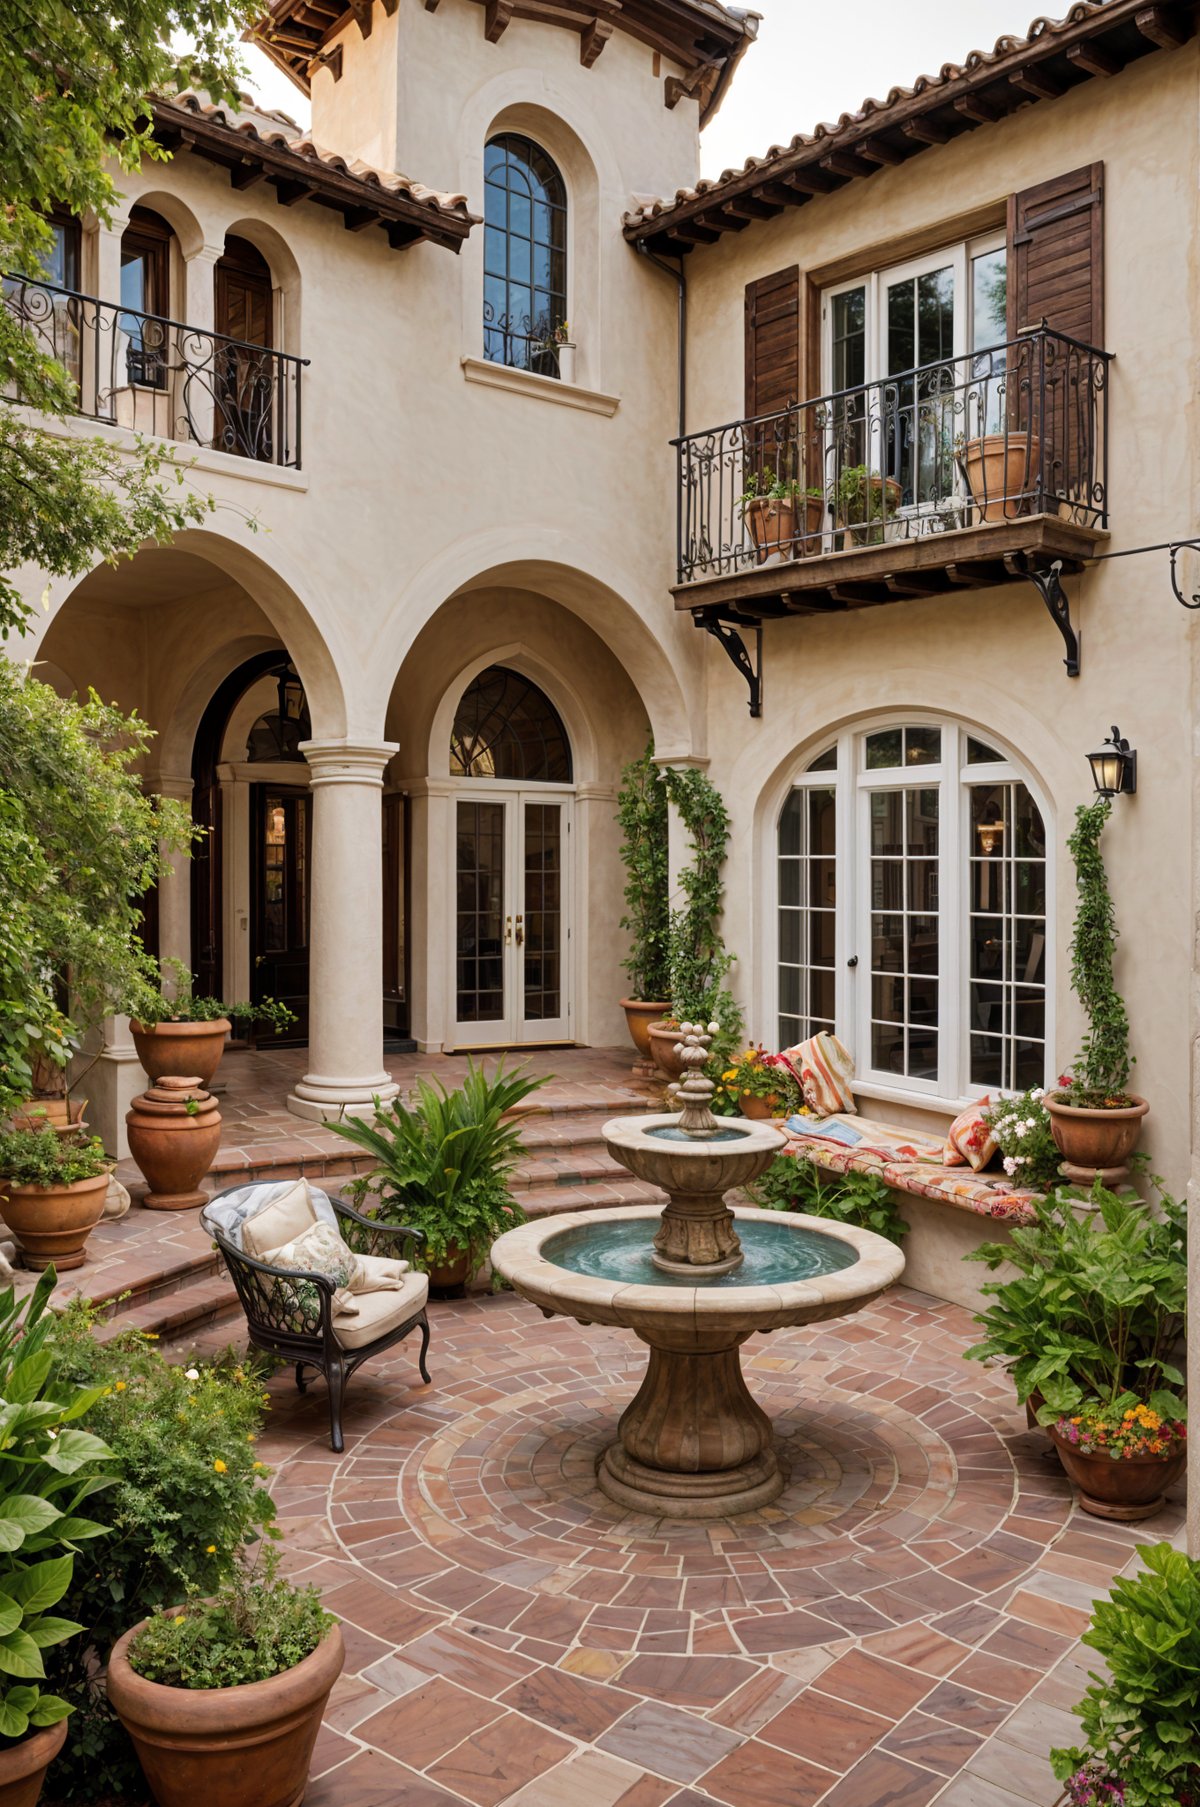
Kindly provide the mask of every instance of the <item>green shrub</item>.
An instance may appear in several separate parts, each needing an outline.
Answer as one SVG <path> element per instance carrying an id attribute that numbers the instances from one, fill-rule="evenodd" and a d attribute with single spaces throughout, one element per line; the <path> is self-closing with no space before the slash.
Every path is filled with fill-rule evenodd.
<path id="1" fill-rule="evenodd" d="M 622 832 L 621 858 L 627 874 L 624 896 L 626 911 L 620 925 L 630 936 L 629 956 L 621 963 L 628 977 L 633 1000 L 669 1002 L 668 804 L 666 787 L 654 759 L 653 740 L 640 757 L 624 767 L 619 794 L 617 820 Z"/>
<path id="2" fill-rule="evenodd" d="M 1200 1800 L 1200 1564 L 1165 1543 L 1137 1549 L 1145 1569 L 1135 1577 L 1116 1579 L 1108 1599 L 1099 1601 L 1083 1642 L 1098 1652 L 1108 1667 L 1109 1680 L 1093 1675 L 1085 1697 L 1074 1710 L 1082 1720 L 1087 1747 L 1052 1751 L 1055 1776 L 1066 1782 L 1087 1765 L 1120 1788 L 1123 1807 L 1195 1807 Z"/>
<path id="3" fill-rule="evenodd" d="M 79 1427 L 78 1422 L 96 1402 L 96 1391 L 76 1387 L 53 1373 L 55 1321 L 47 1306 L 57 1278 L 52 1267 L 44 1272 L 30 1298 L 18 1305 L 11 1287 L 0 1296 L 0 1434 L 3 1459 L 0 1463 L 0 1748 L 36 1729 L 58 1723 L 73 1709 L 66 1699 L 44 1687 L 47 1655 L 84 1630 L 74 1619 L 52 1613 L 68 1591 L 79 1546 L 105 1535 L 107 1528 L 86 1516 L 81 1507 L 110 1482 L 102 1471 L 113 1454 L 99 1438 Z"/>
<path id="4" fill-rule="evenodd" d="M 112 1164 L 98 1138 L 79 1140 L 58 1136 L 52 1127 L 39 1130 L 19 1130 L 0 1135 L 0 1175 L 15 1186 L 57 1187 L 101 1176 Z"/>
<path id="5" fill-rule="evenodd" d="M 189 1601 L 179 1613 L 156 1614 L 129 1647 L 129 1662 L 134 1671 L 148 1681 L 172 1687 L 198 1689 L 231 1687 L 267 1680 L 294 1667 L 314 1652 L 335 1618 L 320 1607 L 318 1591 L 310 1586 L 297 1587 L 278 1577 L 278 1553 L 269 1550 L 258 1570 L 242 1563 L 214 1598 Z"/>
<path id="6" fill-rule="evenodd" d="M 855 1172 L 827 1173 L 806 1157 L 786 1154 L 780 1154 L 760 1180 L 746 1191 L 752 1203 L 761 1208 L 815 1215 L 875 1232 L 898 1244 L 909 1227 L 900 1214 L 891 1190 L 879 1175 Z"/>
<path id="7" fill-rule="evenodd" d="M 133 1331 L 102 1345 L 92 1336 L 88 1309 L 80 1304 L 63 1314 L 56 1341 L 59 1378 L 100 1390 L 88 1413 L 88 1425 L 112 1447 L 116 1480 L 106 1504 L 114 1532 L 102 1564 L 80 1563 L 66 1598 L 66 1608 L 86 1631 L 54 1664 L 54 1678 L 59 1690 L 78 1710 L 55 1770 L 55 1790 L 64 1801 L 88 1801 L 111 1795 L 140 1799 L 141 1777 L 131 1746 L 95 1683 L 95 1669 L 124 1630 L 156 1608 L 177 1605 L 193 1593 L 212 1594 L 235 1575 L 243 1550 L 262 1534 L 273 1535 L 274 1508 L 255 1446 L 266 1404 L 261 1377 L 231 1354 L 212 1363 L 187 1369 L 165 1363 L 148 1339 Z"/>
<path id="8" fill-rule="evenodd" d="M 984 1245 L 970 1257 L 985 1262 L 993 1272 L 1007 1262 L 1019 1271 L 1013 1279 L 989 1282 L 982 1289 L 993 1301 L 976 1319 L 987 1334 L 967 1352 L 967 1359 L 999 1358 L 1010 1369 L 1022 1404 L 1035 1391 L 1045 1399 L 1037 1414 L 1044 1424 L 1075 1413 L 1090 1400 L 1111 1408 L 1124 1394 L 1133 1394 L 1175 1421 L 1186 1415 L 1175 1392 L 1185 1381 L 1173 1358 L 1184 1329 L 1187 1300 L 1187 1207 L 1159 1188 L 1159 1214 L 1142 1201 L 1114 1195 L 1097 1184 L 1086 1202 L 1065 1189 L 1038 1203 L 1036 1224 L 1013 1229 L 1009 1243 Z"/>
<path id="9" fill-rule="evenodd" d="M 469 1062 L 466 1079 L 455 1092 L 421 1079 L 412 1106 L 399 1098 L 387 1105 L 376 1104 L 372 1125 L 350 1118 L 327 1126 L 371 1155 L 377 1165 L 347 1190 L 362 1204 L 377 1196 L 380 1221 L 409 1225 L 423 1231 L 427 1242 L 420 1259 L 429 1266 L 445 1265 L 465 1250 L 473 1273 L 480 1267 L 497 1235 L 524 1222 L 524 1215 L 509 1193 L 508 1175 L 523 1155 L 519 1126 L 504 1119 L 505 1115 L 548 1080 L 498 1066 L 493 1075 Z"/>

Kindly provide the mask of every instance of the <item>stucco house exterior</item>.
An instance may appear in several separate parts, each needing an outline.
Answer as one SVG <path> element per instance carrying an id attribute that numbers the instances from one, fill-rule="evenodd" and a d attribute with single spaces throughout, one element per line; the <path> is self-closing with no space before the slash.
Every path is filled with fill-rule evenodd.
<path id="1" fill-rule="evenodd" d="M 1105 556 L 1190 535 L 1197 487 L 1197 49 L 1194 8 L 1177 0 L 1088 0 L 705 183 L 697 181 L 699 132 L 755 40 L 757 15 L 701 0 L 275 0 L 257 37 L 313 101 L 310 134 L 276 114 L 226 112 L 191 94 L 160 102 L 155 130 L 174 158 L 123 177 L 112 224 L 62 221 L 56 284 L 9 293 L 76 364 L 83 431 L 172 437 L 217 509 L 204 528 L 52 592 L 27 641 L 8 649 L 65 692 L 93 686 L 158 729 L 150 789 L 187 800 L 209 832 L 201 857 L 159 887 L 157 943 L 221 995 L 278 994 L 297 1005 L 310 1054 L 290 1108 L 321 1117 L 385 1094 L 384 1028 L 429 1050 L 622 1039 L 618 774 L 652 736 L 660 761 L 706 769 L 733 815 L 725 932 L 751 1034 L 775 1046 L 831 1026 L 855 1052 L 861 1095 L 888 1120 L 928 1126 L 983 1092 L 1051 1081 L 1074 1054 L 1080 1026 L 1067 979 L 1073 889 L 1064 840 L 1092 785 L 1086 758 L 1116 724 L 1139 754 L 1137 797 L 1118 797 L 1106 839 L 1152 1164 L 1179 1191 L 1195 1169 L 1196 629 L 1173 595 L 1165 555 Z M 113 1023 L 94 1095 L 112 1134 L 141 1075 L 125 1024 Z"/>

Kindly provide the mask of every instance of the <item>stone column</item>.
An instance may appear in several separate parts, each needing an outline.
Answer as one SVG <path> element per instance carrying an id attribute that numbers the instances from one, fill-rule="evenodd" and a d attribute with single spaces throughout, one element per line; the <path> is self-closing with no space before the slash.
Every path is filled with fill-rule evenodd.
<path id="1" fill-rule="evenodd" d="M 110 1156 L 121 1159 L 129 1155 L 125 1116 L 133 1098 L 145 1089 L 148 1082 L 132 1040 L 127 1016 L 106 1017 L 97 1031 L 88 1037 L 83 1052 L 74 1060 L 72 1072 L 72 1100 L 84 1104 L 84 1114 L 93 1134 L 99 1136 Z"/>
<path id="2" fill-rule="evenodd" d="M 165 855 L 171 869 L 162 872 L 158 886 L 159 962 L 174 960 L 190 970 L 192 966 L 191 907 L 191 862 L 186 852 L 172 851 Z M 194 783 L 190 776 L 160 775 L 149 787 L 156 793 L 190 806 Z M 165 973 L 166 989 L 173 991 L 174 981 Z"/>
<path id="3" fill-rule="evenodd" d="M 215 387 L 217 372 L 217 343 L 211 336 L 215 327 L 215 265 L 224 247 L 204 244 L 185 257 L 184 292 L 180 316 L 186 329 L 178 335 L 176 354 L 179 369 L 176 377 L 175 414 L 178 424 L 175 437 L 190 438 L 204 446 L 213 446 L 218 424 L 215 411 Z"/>
<path id="4" fill-rule="evenodd" d="M 346 742 L 307 742 L 301 746 L 310 767 L 313 802 L 309 1069 L 287 1101 L 291 1112 L 315 1120 L 370 1113 L 373 1097 L 393 1098 L 399 1089 L 383 1068 L 382 927 L 382 771 L 397 747 Z"/>
<path id="5" fill-rule="evenodd" d="M 409 897 L 410 993 L 410 1031 L 421 1053 L 441 1052 L 452 1036 L 453 1018 L 448 998 L 455 957 L 454 880 L 455 801 L 449 779 L 420 778 L 402 781 L 411 813 Z"/>

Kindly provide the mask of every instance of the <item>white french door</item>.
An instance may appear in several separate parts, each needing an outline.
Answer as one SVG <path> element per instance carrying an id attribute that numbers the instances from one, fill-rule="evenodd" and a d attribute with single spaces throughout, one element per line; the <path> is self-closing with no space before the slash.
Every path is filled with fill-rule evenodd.
<path id="1" fill-rule="evenodd" d="M 517 789 L 490 783 L 456 790 L 453 881 L 455 897 L 453 999 L 455 1045 L 465 1049 L 572 1040 L 570 898 L 572 797 L 562 789 Z"/>

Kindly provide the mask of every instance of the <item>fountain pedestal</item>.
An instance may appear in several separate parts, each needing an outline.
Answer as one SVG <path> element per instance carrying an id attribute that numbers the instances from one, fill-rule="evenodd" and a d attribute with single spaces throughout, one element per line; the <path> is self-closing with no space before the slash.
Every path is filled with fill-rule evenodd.
<path id="1" fill-rule="evenodd" d="M 699 1333 L 682 1328 L 678 1332 L 637 1330 L 650 1352 L 647 1369 L 637 1394 L 618 1421 L 619 1440 L 606 1451 L 598 1471 L 598 1483 L 609 1499 L 631 1510 L 680 1518 L 709 1518 L 752 1510 L 769 1503 L 781 1493 L 785 1480 L 773 1450 L 770 1420 L 748 1391 L 741 1369 L 739 1350 L 749 1330 Z"/>

